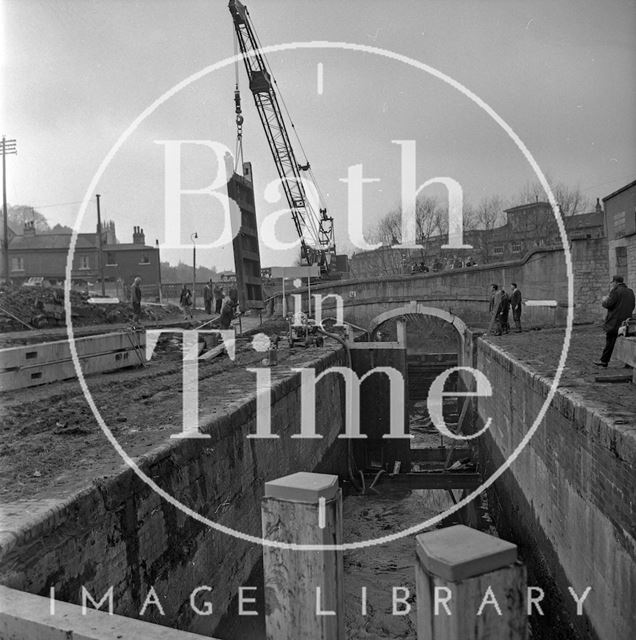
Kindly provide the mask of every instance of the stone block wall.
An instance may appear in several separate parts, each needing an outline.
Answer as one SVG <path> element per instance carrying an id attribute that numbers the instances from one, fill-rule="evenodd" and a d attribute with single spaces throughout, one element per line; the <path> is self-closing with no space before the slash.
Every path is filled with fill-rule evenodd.
<path id="1" fill-rule="evenodd" d="M 522 292 L 524 300 L 556 300 L 559 308 L 524 307 L 523 315 L 529 324 L 565 324 L 568 294 L 565 255 L 561 248 L 542 248 L 534 250 L 519 260 L 482 265 L 474 267 L 423 274 L 377 277 L 325 282 L 311 287 L 312 294 L 338 294 L 343 299 L 345 320 L 366 328 L 374 317 L 387 310 L 414 300 L 425 302 L 429 306 L 445 309 L 459 316 L 470 326 L 487 326 L 489 317 L 488 306 L 491 284 L 496 283 L 508 290 L 511 283 L 516 282 Z M 607 242 L 604 238 L 571 241 L 574 283 L 574 322 L 595 322 L 600 320 L 604 313 L 600 305 L 600 298 L 607 293 L 608 273 Z M 306 310 L 307 292 L 305 287 L 292 291 L 287 287 L 287 311 L 292 312 L 294 302 L 292 295 L 300 292 Z M 325 318 L 333 314 L 335 303 L 333 299 L 326 299 L 323 308 Z M 274 300 L 274 315 L 282 315 L 282 297 L 279 293 Z"/>
<path id="2" fill-rule="evenodd" d="M 170 505 L 126 466 L 113 476 L 99 480 L 62 504 L 26 503 L 15 507 L 24 509 L 25 516 L 22 528 L 0 535 L 2 584 L 45 597 L 53 586 L 58 600 L 80 605 L 82 585 L 99 601 L 111 586 L 116 614 L 137 618 L 150 588 L 154 588 L 166 615 L 160 615 L 157 606 L 149 606 L 143 620 L 210 635 L 240 586 L 245 582 L 263 550 L 260 545 L 246 542 L 212 529 Z M 344 400 L 341 376 L 329 375 L 318 383 L 316 394 L 316 428 L 322 440 L 290 439 L 300 431 L 300 374 L 275 372 L 272 388 L 272 429 L 281 439 L 261 440 L 247 439 L 247 435 L 255 432 L 256 405 L 254 391 L 246 389 L 242 399 L 229 405 L 222 414 L 203 423 L 202 430 L 212 435 L 210 439 L 172 440 L 138 460 L 138 464 L 154 482 L 194 511 L 224 526 L 261 537 L 260 502 L 265 481 L 298 471 L 343 472 L 346 468 L 346 442 L 335 438 L 343 430 Z M 318 359 L 302 364 L 319 372 L 331 366 L 343 366 L 346 362 L 343 349 L 322 351 Z M 211 615 L 197 615 L 189 605 L 192 589 L 207 585 L 212 589 L 195 600 L 200 609 L 207 600 L 214 606 Z M 40 508 L 38 519 L 28 519 L 27 513 Z"/>
<path id="3" fill-rule="evenodd" d="M 552 640 L 589 639 L 630 640 L 636 627 L 634 596 L 636 592 L 636 507 L 633 491 L 636 460 L 636 433 L 633 426 L 617 424 L 607 413 L 589 406 L 573 392 L 558 390 L 538 430 L 510 467 L 495 482 L 488 494 L 489 506 L 501 536 L 517 543 L 529 567 L 529 584 L 545 588 L 544 610 L 551 627 L 544 632 Z M 548 394 L 549 382 L 496 347 L 482 340 L 475 340 L 476 367 L 486 375 L 495 390 L 492 398 L 478 398 L 476 427 L 488 417 L 493 417 L 493 425 L 478 443 L 482 468 L 488 477 L 506 461 L 531 426 Z M 576 615 L 575 604 L 567 589 L 571 586 L 580 597 L 589 585 L 593 587 L 584 604 L 582 616 Z M 537 616 L 536 624 L 544 624 Z"/>
<path id="4" fill-rule="evenodd" d="M 575 320 L 579 319 L 600 320 L 604 317 L 605 312 L 600 303 L 603 296 L 607 295 L 610 276 L 609 271 L 607 238 L 598 239 L 576 240 L 571 241 L 571 251 L 573 266 L 575 301 Z"/>

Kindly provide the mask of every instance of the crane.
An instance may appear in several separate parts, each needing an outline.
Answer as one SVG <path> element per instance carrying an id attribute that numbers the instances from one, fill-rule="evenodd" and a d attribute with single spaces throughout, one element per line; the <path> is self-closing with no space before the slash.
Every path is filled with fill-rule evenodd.
<path id="1" fill-rule="evenodd" d="M 329 272 L 329 265 L 335 256 L 335 243 L 333 217 L 327 215 L 327 208 L 319 205 L 317 212 L 306 192 L 301 173 L 307 172 L 318 193 L 320 192 L 308 161 L 301 165 L 297 160 L 275 89 L 276 82 L 263 55 L 246 6 L 239 0 L 229 0 L 228 7 L 232 16 L 236 36 L 243 58 L 250 88 L 270 149 L 301 245 L 301 259 L 308 265 L 319 264 L 322 272 Z M 240 139 L 242 120 L 237 76 L 235 101 Z"/>

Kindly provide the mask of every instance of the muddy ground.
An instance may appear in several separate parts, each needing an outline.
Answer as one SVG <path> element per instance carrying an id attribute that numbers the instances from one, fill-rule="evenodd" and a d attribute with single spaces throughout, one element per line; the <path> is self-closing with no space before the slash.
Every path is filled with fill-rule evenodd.
<path id="1" fill-rule="evenodd" d="M 122 460 L 104 436 L 76 379 L 2 394 L 0 409 L 0 502 L 5 503 L 27 498 L 66 497 L 99 477 L 111 474 L 123 465 Z M 160 341 L 151 360 L 143 367 L 90 376 L 86 380 L 100 414 L 126 452 L 133 457 L 141 455 L 182 429 L 182 359 L 180 339 L 176 334 L 166 334 Z M 244 370 L 261 362 L 264 355 L 251 349 L 251 337 L 247 336 L 237 346 L 236 360 L 232 363 L 226 355 L 200 363 L 200 415 L 202 421 L 221 410 L 235 398 L 245 397 L 245 390 L 254 386 L 254 374 Z M 292 351 L 282 342 L 278 360 L 287 372 L 289 366 L 301 366 L 302 360 L 313 359 L 319 354 L 317 346 Z M 266 323 L 259 329 L 271 336 L 283 333 L 287 325 L 281 321 Z M 329 349 L 339 346 L 334 342 Z"/>

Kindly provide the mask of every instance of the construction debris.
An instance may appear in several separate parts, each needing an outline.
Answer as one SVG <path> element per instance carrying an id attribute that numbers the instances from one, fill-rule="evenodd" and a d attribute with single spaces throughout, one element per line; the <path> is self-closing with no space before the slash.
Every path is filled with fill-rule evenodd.
<path id="1" fill-rule="evenodd" d="M 0 332 L 23 331 L 26 327 L 39 329 L 66 325 L 66 316 L 64 306 L 64 289 L 57 287 L 10 286 L 4 285 L 0 289 Z M 90 303 L 91 293 L 71 289 L 70 294 L 73 325 L 78 326 L 85 326 L 112 323 L 121 323 L 130 321 L 133 316 L 131 304 L 120 302 L 106 305 Z M 142 320 L 153 321 L 165 319 L 179 312 L 179 308 L 172 304 L 163 305 L 154 305 L 142 306 Z"/>

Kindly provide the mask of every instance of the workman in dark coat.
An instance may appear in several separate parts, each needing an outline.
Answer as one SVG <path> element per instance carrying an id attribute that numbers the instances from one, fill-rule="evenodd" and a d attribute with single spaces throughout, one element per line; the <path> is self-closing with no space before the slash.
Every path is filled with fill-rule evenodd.
<path id="1" fill-rule="evenodd" d="M 497 284 L 491 284 L 491 293 L 489 305 L 490 321 L 487 333 L 491 335 L 501 335 L 502 330 L 501 317 L 502 293 Z"/>
<path id="2" fill-rule="evenodd" d="M 223 301 L 223 294 L 224 296 L 223 288 L 219 284 L 215 284 L 213 290 L 215 302 L 215 313 L 220 315 Z"/>
<path id="3" fill-rule="evenodd" d="M 622 276 L 616 275 L 612 279 L 610 286 L 609 295 L 603 298 L 601 303 L 603 307 L 607 309 L 607 315 L 603 327 L 606 333 L 606 343 L 600 361 L 593 362 L 596 366 L 607 367 L 611 357 L 618 334 L 619 327 L 623 321 L 631 317 L 636 305 L 634 291 L 626 286 Z"/>
<path id="4" fill-rule="evenodd" d="M 234 317 L 236 306 L 237 308 L 237 304 L 228 294 L 223 300 L 222 306 L 221 308 L 220 327 L 222 330 L 226 330 L 230 329 L 231 323 Z"/>
<path id="5" fill-rule="evenodd" d="M 510 304 L 511 309 L 516 332 L 521 332 L 522 330 L 520 321 L 522 308 L 522 296 L 521 292 L 518 288 L 516 283 L 511 283 L 511 287 Z"/>
<path id="6" fill-rule="evenodd" d="M 503 334 L 508 334 L 510 329 L 509 322 L 510 299 L 504 288 L 502 288 L 501 293 L 500 321 L 501 326 L 501 330 Z"/>
<path id="7" fill-rule="evenodd" d="M 141 282 L 141 277 L 135 277 L 133 284 L 131 288 L 131 298 L 133 313 L 133 322 L 137 323 L 140 319 L 141 315 L 141 301 L 142 297 Z"/>
<path id="8" fill-rule="evenodd" d="M 203 294 L 205 313 L 210 316 L 212 312 L 212 304 L 214 296 L 213 292 L 213 288 L 212 279 L 211 278 L 207 284 L 205 285 Z"/>

